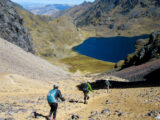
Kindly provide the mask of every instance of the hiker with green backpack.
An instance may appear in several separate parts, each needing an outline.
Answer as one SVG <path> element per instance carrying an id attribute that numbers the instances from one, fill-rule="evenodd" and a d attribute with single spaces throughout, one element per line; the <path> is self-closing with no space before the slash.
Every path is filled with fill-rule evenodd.
<path id="1" fill-rule="evenodd" d="M 88 101 L 90 97 L 89 94 L 90 90 L 92 93 L 93 90 L 90 84 L 90 81 L 87 81 L 87 83 L 84 83 L 82 87 L 84 88 L 82 88 L 84 95 L 84 104 L 88 104 Z"/>
<path id="2" fill-rule="evenodd" d="M 49 104 L 51 108 L 49 116 L 49 119 L 52 120 L 56 120 L 56 114 L 58 106 L 58 98 L 59 98 L 63 101 L 65 101 L 65 99 L 63 98 L 61 93 L 59 89 L 58 91 L 58 84 L 54 84 L 53 89 L 49 91 L 48 96 L 47 94 L 47 99 Z M 51 117 L 53 113 L 53 119 Z"/>

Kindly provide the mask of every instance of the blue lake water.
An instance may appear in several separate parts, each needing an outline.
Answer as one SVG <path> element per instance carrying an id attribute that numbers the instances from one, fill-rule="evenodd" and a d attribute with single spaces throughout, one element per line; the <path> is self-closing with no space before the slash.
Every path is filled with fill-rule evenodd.
<path id="1" fill-rule="evenodd" d="M 78 52 L 80 54 L 84 55 L 101 60 L 106 61 L 114 62 L 118 62 L 120 60 L 124 60 L 128 54 L 133 53 L 135 51 L 135 47 L 134 46 L 135 42 L 139 39 L 144 39 L 149 38 L 149 35 L 140 35 L 142 36 L 128 37 L 118 36 L 114 37 L 102 38 L 89 38 L 82 43 L 81 45 L 74 47 L 74 51 Z"/>

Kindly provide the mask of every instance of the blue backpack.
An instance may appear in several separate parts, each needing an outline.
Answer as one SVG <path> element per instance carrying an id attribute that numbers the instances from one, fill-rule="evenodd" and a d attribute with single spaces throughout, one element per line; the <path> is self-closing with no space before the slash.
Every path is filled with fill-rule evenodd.
<path id="1" fill-rule="evenodd" d="M 57 103 L 56 95 L 57 91 L 58 90 L 54 90 L 54 89 L 50 91 L 49 92 L 47 97 L 48 103 Z"/>

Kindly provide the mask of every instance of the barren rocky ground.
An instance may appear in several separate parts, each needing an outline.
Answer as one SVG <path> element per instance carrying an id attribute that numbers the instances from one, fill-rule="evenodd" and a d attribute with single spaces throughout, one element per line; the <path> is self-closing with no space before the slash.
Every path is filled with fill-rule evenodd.
<path id="1" fill-rule="evenodd" d="M 54 80 L 69 76 L 69 73 L 68 73 L 57 67 L 49 63 L 37 56 L 35 56 L 32 54 L 28 52 L 23 51 L 23 50 L 15 45 L 12 44 L 3 39 L 0 38 L 0 73 L 11 73 L 18 74 L 20 75 L 29 77 L 33 79 L 45 80 L 48 81 L 54 78 Z"/>
<path id="2" fill-rule="evenodd" d="M 109 94 L 105 89 L 101 89 L 95 90 L 91 94 L 91 98 L 88 105 L 83 104 L 83 94 L 76 86 L 84 82 L 86 78 L 75 74 L 72 78 L 64 80 L 59 81 L 60 89 L 63 95 L 66 99 L 65 103 L 60 102 L 59 104 L 58 111 L 57 120 L 107 120 L 105 119 L 114 120 L 135 120 L 139 119 L 152 120 L 159 114 L 160 110 L 160 87 L 141 87 L 133 88 L 131 85 L 131 88 L 118 88 L 110 89 Z M 49 111 L 49 106 L 46 100 L 46 96 L 49 90 L 52 89 L 52 85 L 56 82 L 52 81 L 50 84 L 41 82 L 34 81 L 28 78 L 13 74 L 1 74 L 0 77 L 1 84 L 0 95 L 0 115 L 2 120 L 6 118 L 9 120 L 46 120 L 46 116 L 48 115 Z M 35 118 L 34 112 L 36 112 L 37 118 Z"/>

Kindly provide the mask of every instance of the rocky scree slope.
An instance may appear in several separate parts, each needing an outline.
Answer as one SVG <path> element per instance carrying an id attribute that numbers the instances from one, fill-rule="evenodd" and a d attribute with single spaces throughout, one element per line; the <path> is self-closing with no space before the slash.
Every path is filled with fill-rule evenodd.
<path id="1" fill-rule="evenodd" d="M 24 25 L 24 21 L 22 17 L 19 15 L 14 7 L 14 5 L 11 1 L 7 0 L 1 0 L 0 3 L 0 37 L 3 38 L 8 41 L 22 48 L 26 51 L 34 53 L 32 41 L 32 39 L 29 34 L 28 30 L 26 29 Z"/>
<path id="2" fill-rule="evenodd" d="M 19 47 L 13 44 L 12 44 L 5 40 L 0 38 L 0 73 L 18 74 L 19 75 L 34 79 L 38 80 L 49 81 L 55 80 L 53 81 L 65 79 L 71 75 L 69 73 L 64 71 L 58 67 L 57 67 L 38 57 L 30 53 L 25 51 Z"/>
<path id="3" fill-rule="evenodd" d="M 112 75 L 118 77 L 128 80 L 131 82 L 146 81 L 151 83 L 149 84 L 155 84 L 156 82 L 156 85 L 160 85 L 160 80 L 159 82 L 160 76 L 159 77 L 160 69 L 160 59 L 155 60 L 151 61 L 150 61 L 137 66 L 132 66 L 121 70 L 117 72 L 114 72 L 107 75 Z"/>
<path id="4" fill-rule="evenodd" d="M 97 0 L 87 7 L 89 8 L 88 9 L 84 9 L 83 12 L 82 12 L 75 17 L 75 22 L 77 26 L 94 25 L 99 25 L 112 24 L 114 23 L 122 20 L 127 22 L 127 20 L 130 20 L 135 18 L 139 18 L 146 17 L 152 19 L 160 18 L 159 8 L 160 6 L 160 1 L 158 0 Z M 73 17 L 77 12 L 76 12 L 72 10 Z M 115 26 L 113 25 L 108 26 L 111 28 Z M 124 17 L 128 17 L 126 21 Z M 126 26 L 122 26 L 123 29 Z M 119 29 L 121 29 L 120 27 L 119 25 Z M 85 6 L 87 4 L 86 2 Z"/>

